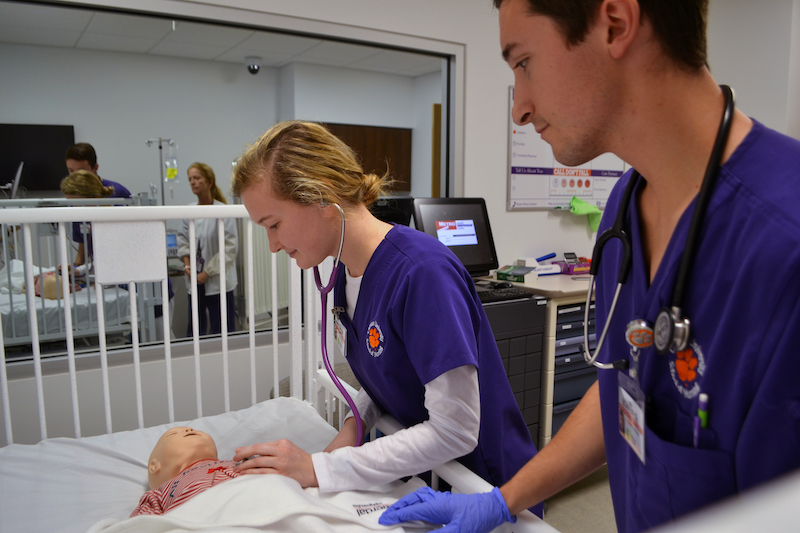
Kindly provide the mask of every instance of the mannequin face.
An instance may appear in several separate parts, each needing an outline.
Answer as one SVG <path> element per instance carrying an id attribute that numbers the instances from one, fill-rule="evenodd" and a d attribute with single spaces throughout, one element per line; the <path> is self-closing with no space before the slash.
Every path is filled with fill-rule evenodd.
<path id="1" fill-rule="evenodd" d="M 195 462 L 205 459 L 218 459 L 217 450 L 213 438 L 204 432 L 187 427 L 175 427 L 166 431 L 157 442 L 151 454 L 149 462 L 149 483 L 151 490 L 173 478 Z"/>

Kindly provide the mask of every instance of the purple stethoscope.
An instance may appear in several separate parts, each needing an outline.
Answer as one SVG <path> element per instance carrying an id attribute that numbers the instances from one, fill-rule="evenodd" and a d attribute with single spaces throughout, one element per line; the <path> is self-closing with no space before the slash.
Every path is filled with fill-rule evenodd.
<path id="1" fill-rule="evenodd" d="M 332 204 L 339 211 L 341 218 L 341 235 L 339 248 L 337 256 L 334 261 L 333 269 L 327 286 L 323 286 L 321 280 L 318 266 L 313 267 L 314 274 L 316 285 L 320 293 L 322 307 L 321 330 L 321 344 L 323 359 L 327 372 L 338 389 L 342 393 L 354 415 L 357 426 L 357 440 L 355 446 L 360 446 L 363 440 L 364 432 L 363 423 L 358 410 L 353 399 L 347 392 L 339 379 L 336 375 L 329 360 L 327 348 L 327 296 L 333 288 L 338 273 L 343 246 L 345 231 L 345 216 L 341 207 L 336 203 L 331 204 L 323 201 L 322 208 Z"/>

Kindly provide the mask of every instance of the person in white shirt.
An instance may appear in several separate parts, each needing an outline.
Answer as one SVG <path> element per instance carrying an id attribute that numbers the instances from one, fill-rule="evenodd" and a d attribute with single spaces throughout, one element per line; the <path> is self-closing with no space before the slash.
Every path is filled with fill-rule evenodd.
<path id="1" fill-rule="evenodd" d="M 220 273 L 220 261 L 224 256 L 226 271 L 225 283 L 227 318 L 227 332 L 235 331 L 235 304 L 233 292 L 237 285 L 236 268 L 236 258 L 238 247 L 238 233 L 235 219 L 229 218 L 224 220 L 224 234 L 225 250 L 219 251 L 218 219 L 212 218 L 195 220 L 195 235 L 197 250 L 197 274 L 198 322 L 200 335 L 221 333 L 223 325 L 221 316 L 220 295 L 221 286 Z M 219 205 L 228 204 L 225 196 L 216 184 L 215 175 L 210 166 L 196 161 L 189 168 L 187 172 L 192 191 L 197 197 L 197 201 L 190 205 Z M 177 237 L 179 258 L 183 261 L 187 278 L 187 289 L 189 301 L 189 309 L 191 309 L 191 278 L 189 232 L 189 220 L 183 220 Z M 192 315 L 190 311 L 187 329 L 187 336 L 192 336 L 193 331 Z"/>

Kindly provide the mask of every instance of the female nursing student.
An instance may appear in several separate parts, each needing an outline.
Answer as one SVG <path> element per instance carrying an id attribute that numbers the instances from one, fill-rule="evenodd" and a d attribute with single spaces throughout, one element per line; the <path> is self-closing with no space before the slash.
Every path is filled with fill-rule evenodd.
<path id="1" fill-rule="evenodd" d="M 84 169 L 80 169 L 72 172 L 62 180 L 60 186 L 62 193 L 68 199 L 115 198 L 130 198 L 131 194 L 128 189 L 116 182 L 101 179 L 94 173 Z M 78 222 L 73 222 L 73 241 L 79 244 L 74 264 L 77 275 L 85 275 L 87 254 L 90 259 L 93 251 L 91 233 L 86 233 L 85 244 L 81 226 L 85 224 Z"/>
<path id="2" fill-rule="evenodd" d="M 317 486 L 325 492 L 365 488 L 422 472 L 455 458 L 493 484 L 510 478 L 536 451 L 513 396 L 491 330 L 469 275 L 455 256 L 432 236 L 403 226 L 393 226 L 376 219 L 367 209 L 385 189 L 389 179 L 363 172 L 352 150 L 319 124 L 289 121 L 274 126 L 242 156 L 233 174 L 233 193 L 239 195 L 253 220 L 267 229 L 271 251 L 284 250 L 305 270 L 338 253 L 342 222 L 335 203 L 344 211 L 346 223 L 341 262 L 334 290 L 334 305 L 343 309 L 338 318 L 347 332 L 347 359 L 362 388 L 355 401 L 367 429 L 385 411 L 408 429 L 355 448 L 357 431 L 354 419 L 348 417 L 338 435 L 323 452 L 310 455 L 286 440 L 239 447 L 234 460 L 249 458 L 236 468 L 244 474 L 279 473 L 296 479 L 303 487 Z"/>
<path id="3" fill-rule="evenodd" d="M 197 260 L 197 288 L 199 327 L 200 335 L 221 333 L 222 329 L 220 298 L 220 256 L 217 218 L 195 220 L 195 232 Z M 225 259 L 226 273 L 225 283 L 227 316 L 227 331 L 235 331 L 235 309 L 233 291 L 237 285 L 236 268 L 236 257 L 238 245 L 238 234 L 235 219 L 224 219 L 224 237 L 225 247 L 223 254 Z M 214 172 L 209 165 L 195 161 L 188 169 L 188 179 L 193 192 L 198 200 L 190 205 L 218 205 L 227 204 L 227 200 L 217 185 Z M 183 220 L 177 237 L 179 254 L 185 266 L 189 306 L 191 310 L 191 279 L 189 233 L 189 220 Z M 190 311 L 187 329 L 187 336 L 193 335 L 192 316 Z"/>

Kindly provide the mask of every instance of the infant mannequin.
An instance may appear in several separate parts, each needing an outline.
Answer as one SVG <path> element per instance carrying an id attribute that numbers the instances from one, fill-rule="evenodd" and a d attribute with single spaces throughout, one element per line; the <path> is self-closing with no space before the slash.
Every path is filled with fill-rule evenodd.
<path id="1" fill-rule="evenodd" d="M 232 461 L 219 461 L 214 438 L 203 432 L 187 427 L 175 427 L 169 429 L 160 437 L 151 454 L 148 463 L 148 479 L 151 490 L 143 495 L 136 509 L 131 513 L 131 517 L 143 514 L 161 514 L 181 504 L 193 496 L 217 484 L 239 476 L 232 468 L 237 464 Z"/>

